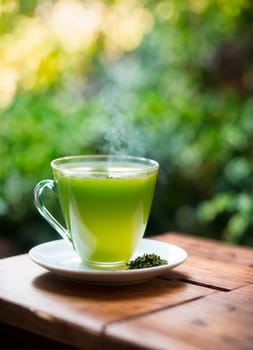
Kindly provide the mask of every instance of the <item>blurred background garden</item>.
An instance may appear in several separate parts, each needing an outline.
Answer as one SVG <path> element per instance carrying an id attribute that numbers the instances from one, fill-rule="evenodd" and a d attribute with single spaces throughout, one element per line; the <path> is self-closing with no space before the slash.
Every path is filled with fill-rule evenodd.
<path id="1" fill-rule="evenodd" d="M 32 189 L 39 180 L 52 177 L 49 162 L 59 156 L 78 154 L 119 153 L 153 158 L 160 163 L 160 173 L 146 236 L 174 230 L 218 239 L 233 243 L 253 246 L 253 29 L 253 2 L 249 0 L 51 0 L 0 0 L 0 257 L 23 252 L 38 243 L 59 238 L 33 208 Z"/>

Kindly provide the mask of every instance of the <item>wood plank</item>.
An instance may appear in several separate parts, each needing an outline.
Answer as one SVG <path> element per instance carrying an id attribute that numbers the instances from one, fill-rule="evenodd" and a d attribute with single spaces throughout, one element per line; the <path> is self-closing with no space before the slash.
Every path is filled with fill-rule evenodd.
<path id="1" fill-rule="evenodd" d="M 190 255 L 185 263 L 179 266 L 174 270 L 172 270 L 161 277 L 171 279 L 176 279 L 189 282 L 207 286 L 217 289 L 226 290 L 230 290 L 241 287 L 248 284 L 253 283 L 253 268 L 241 265 L 237 265 L 225 262 L 218 261 L 205 259 L 200 257 Z"/>
<path id="2" fill-rule="evenodd" d="M 183 234 L 173 233 L 169 233 L 158 236 L 154 236 L 153 239 L 156 239 L 180 246 L 188 252 L 189 256 L 186 262 L 175 269 L 162 277 L 166 278 L 177 279 L 177 273 L 180 273 L 178 280 L 185 281 L 202 285 L 208 286 L 222 290 L 230 290 L 241 287 L 248 284 L 253 283 L 253 249 L 231 246 L 217 241 L 195 237 Z M 181 278 L 183 274 L 185 277 Z"/>
<path id="3" fill-rule="evenodd" d="M 232 263 L 238 265 L 244 265 L 249 267 L 253 267 L 253 249 L 248 247 L 241 247 L 227 244 L 223 242 L 218 241 L 190 235 L 179 233 L 171 232 L 151 237 L 151 238 L 167 242 L 173 244 L 177 245 L 187 250 L 190 256 L 196 256 L 206 258 L 217 261 L 226 262 Z"/>
<path id="4" fill-rule="evenodd" d="M 253 317 L 253 284 L 230 292 L 219 292 L 185 304 L 155 312 L 151 314 L 124 322 L 108 325 L 105 330 L 105 333 L 108 338 L 108 349 L 112 350 L 139 349 L 165 350 L 169 349 L 176 350 L 211 350 L 215 349 L 224 350 L 253 350 L 253 335 L 252 331 Z"/>
<path id="5" fill-rule="evenodd" d="M 104 327 L 109 323 L 160 310 L 167 307 L 184 303 L 214 292 L 210 289 L 173 280 L 155 279 L 145 284 L 128 286 L 93 286 L 75 282 L 55 276 L 32 262 L 26 254 L 21 256 L 4 259 L 0 261 L 0 317 L 1 321 L 48 337 L 68 344 L 86 349 L 101 349 L 101 337 Z"/>

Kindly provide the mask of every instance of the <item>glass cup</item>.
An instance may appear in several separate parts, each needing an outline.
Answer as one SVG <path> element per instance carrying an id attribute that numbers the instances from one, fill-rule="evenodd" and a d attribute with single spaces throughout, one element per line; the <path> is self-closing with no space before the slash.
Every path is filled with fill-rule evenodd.
<path id="1" fill-rule="evenodd" d="M 41 180 L 34 189 L 34 203 L 39 212 L 48 222 L 65 240 L 69 242 L 85 264 L 97 268 L 117 268 L 124 265 L 131 258 L 144 234 L 149 215 L 153 197 L 159 165 L 156 161 L 148 159 L 128 156 L 95 155 L 85 156 L 72 156 L 55 159 L 50 163 L 54 176 L 54 180 Z M 44 205 L 41 195 L 45 187 L 57 193 L 65 222 L 66 228 L 59 223 Z"/>

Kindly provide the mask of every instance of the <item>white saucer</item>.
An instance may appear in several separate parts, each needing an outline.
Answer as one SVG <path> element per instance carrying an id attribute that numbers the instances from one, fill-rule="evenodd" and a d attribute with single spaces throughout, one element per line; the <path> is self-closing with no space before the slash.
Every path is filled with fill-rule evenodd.
<path id="1" fill-rule="evenodd" d="M 64 240 L 57 240 L 41 244 L 36 246 L 29 251 L 30 258 L 36 263 L 50 271 L 59 275 L 76 280 L 83 281 L 87 283 L 117 285 L 141 283 L 158 276 L 177 266 L 185 261 L 187 257 L 186 251 L 175 245 L 155 240 L 147 239 L 143 239 L 140 244 L 136 252 L 132 258 L 133 259 L 140 255 L 154 253 L 167 260 L 168 264 L 155 267 L 132 270 L 116 270 L 110 271 L 93 269 L 83 264 L 78 256 Z"/>

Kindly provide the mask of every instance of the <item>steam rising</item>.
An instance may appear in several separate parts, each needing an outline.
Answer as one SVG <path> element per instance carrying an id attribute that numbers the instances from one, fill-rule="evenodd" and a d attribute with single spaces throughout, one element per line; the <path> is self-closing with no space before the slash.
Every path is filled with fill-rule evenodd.
<path id="1" fill-rule="evenodd" d="M 143 134 L 139 128 L 138 128 L 132 123 L 127 120 L 119 113 L 115 116 L 111 117 L 104 131 L 104 143 L 102 147 L 102 152 L 110 154 L 135 155 L 139 155 L 141 156 L 145 154 L 145 147 L 143 138 Z"/>
<path id="2" fill-rule="evenodd" d="M 133 77 L 130 78 L 131 74 L 129 74 L 128 79 L 124 78 L 122 82 L 115 84 L 109 84 L 101 91 L 100 100 L 103 112 L 103 116 L 99 115 L 99 121 L 96 122 L 100 124 L 100 132 L 102 136 L 102 144 L 99 151 L 103 153 L 112 154 L 133 155 L 144 156 L 146 152 L 144 125 L 139 125 L 136 119 L 137 105 L 136 96 L 131 93 L 131 89 L 133 87 L 129 80 L 133 80 Z M 119 73 L 117 77 L 122 76 Z"/>

